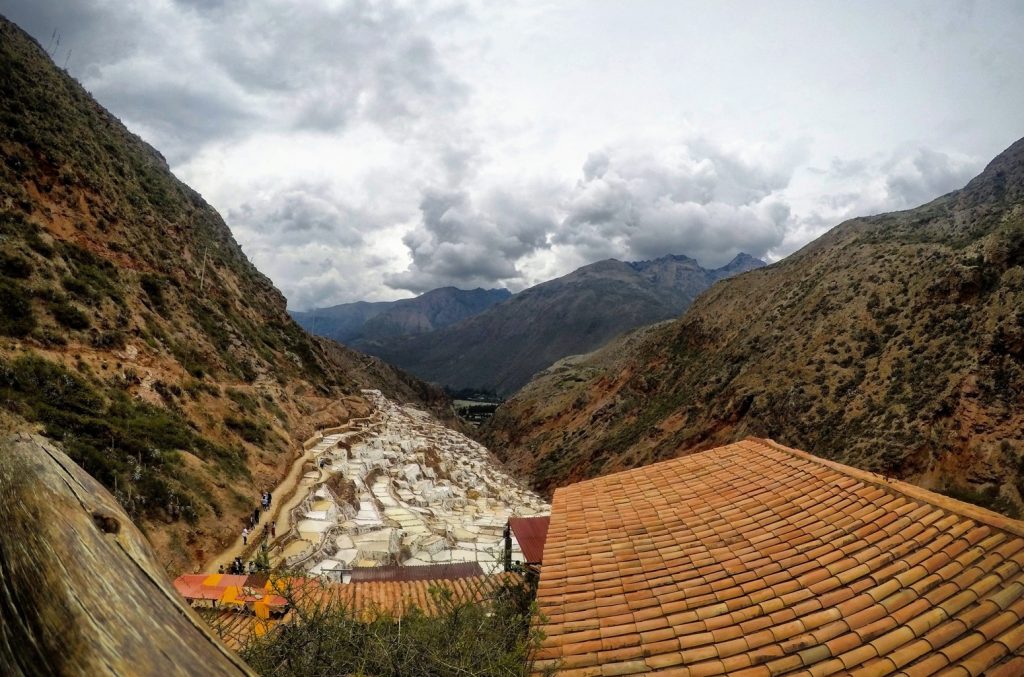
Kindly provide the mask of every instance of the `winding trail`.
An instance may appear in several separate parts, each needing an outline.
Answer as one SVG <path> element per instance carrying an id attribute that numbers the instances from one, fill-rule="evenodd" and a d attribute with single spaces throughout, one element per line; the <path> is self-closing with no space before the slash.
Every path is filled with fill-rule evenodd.
<path id="1" fill-rule="evenodd" d="M 307 461 L 312 460 L 320 443 L 303 451 L 294 461 L 288 473 L 279 485 L 272 491 L 273 501 L 271 509 L 268 513 L 262 513 L 260 523 L 250 535 L 248 544 L 243 546 L 241 531 L 231 545 L 209 561 L 204 568 L 204 573 L 216 573 L 221 564 L 227 569 L 236 556 L 241 556 L 245 563 L 259 546 L 259 535 L 265 528 L 269 536 L 269 525 L 274 522 L 278 539 L 282 538 L 291 528 L 290 518 L 292 509 L 304 500 L 306 494 L 298 490 L 304 475 L 303 469 Z M 371 420 L 373 416 L 349 419 L 330 436 L 351 432 L 355 423 Z"/>

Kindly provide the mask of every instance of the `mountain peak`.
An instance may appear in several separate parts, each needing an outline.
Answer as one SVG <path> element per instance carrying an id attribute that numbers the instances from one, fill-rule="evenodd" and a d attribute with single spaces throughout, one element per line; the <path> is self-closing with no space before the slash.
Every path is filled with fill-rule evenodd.
<path id="1" fill-rule="evenodd" d="M 1024 197 L 1024 137 L 1012 144 L 992 160 L 978 176 L 971 180 L 963 190 L 962 193 L 969 203 L 975 204 L 990 201 L 1018 201 Z"/>
<path id="2" fill-rule="evenodd" d="M 768 265 L 762 260 L 752 256 L 744 252 L 740 252 L 728 263 L 716 270 L 720 271 L 735 272 L 740 271 L 744 271 L 762 267 Z"/>

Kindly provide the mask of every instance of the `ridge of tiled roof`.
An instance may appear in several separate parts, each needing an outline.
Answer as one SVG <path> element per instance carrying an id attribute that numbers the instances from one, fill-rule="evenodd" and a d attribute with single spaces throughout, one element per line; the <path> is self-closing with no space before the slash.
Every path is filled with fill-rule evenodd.
<path id="1" fill-rule="evenodd" d="M 385 614 L 396 618 L 408 613 L 414 606 L 430 617 L 443 611 L 445 603 L 436 596 L 434 591 L 441 592 L 447 591 L 451 596 L 451 601 L 456 604 L 481 601 L 491 596 L 511 574 L 498 574 L 449 579 L 366 581 L 328 586 L 328 595 L 348 608 L 351 612 L 368 618 L 378 614 Z"/>
<path id="2" fill-rule="evenodd" d="M 657 672 L 680 675 L 871 674 L 1022 674 L 1024 634 L 1024 524 L 917 487 L 838 464 L 769 441 L 753 439 L 556 489 L 537 597 L 546 638 L 536 657 L 538 670 L 557 665 L 566 675 L 621 675 Z"/>
<path id="3" fill-rule="evenodd" d="M 744 441 L 760 442 L 798 457 L 810 460 L 864 482 L 876 485 L 885 489 L 898 492 L 916 500 L 930 504 L 942 509 L 954 512 L 1002 530 L 1024 537 L 1024 521 L 1008 517 L 977 505 L 958 500 L 891 477 L 835 462 L 782 444 L 770 439 L 750 437 Z"/>

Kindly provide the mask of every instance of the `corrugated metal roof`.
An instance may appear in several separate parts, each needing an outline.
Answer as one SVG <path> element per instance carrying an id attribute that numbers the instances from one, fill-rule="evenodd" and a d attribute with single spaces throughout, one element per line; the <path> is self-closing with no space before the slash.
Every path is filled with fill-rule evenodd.
<path id="1" fill-rule="evenodd" d="M 542 563 L 544 548 L 551 516 L 539 516 L 541 517 L 509 518 L 509 525 L 523 553 L 526 562 L 532 564 Z"/>
<path id="2" fill-rule="evenodd" d="M 461 562 L 428 565 L 406 566 L 357 567 L 352 569 L 351 582 L 380 581 L 448 580 L 478 577 L 483 575 L 483 570 L 477 562 Z"/>

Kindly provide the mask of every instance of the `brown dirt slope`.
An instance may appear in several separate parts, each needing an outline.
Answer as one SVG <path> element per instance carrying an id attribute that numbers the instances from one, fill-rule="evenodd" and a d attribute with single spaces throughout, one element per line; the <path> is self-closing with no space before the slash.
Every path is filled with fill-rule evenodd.
<path id="1" fill-rule="evenodd" d="M 1000 155 L 966 187 L 913 210 L 849 220 L 781 262 L 714 285 L 679 320 L 657 326 L 626 346 L 613 346 L 545 373 L 501 407 L 482 436 L 511 467 L 531 475 L 536 487 L 548 491 L 566 483 L 753 436 L 767 437 L 855 466 L 896 476 L 1014 515 L 1022 509 L 1024 433 L 1024 139 Z"/>
<path id="2" fill-rule="evenodd" d="M 52 62 L 39 45 L 14 25 L 0 17 L 0 306 L 0 424 L 6 429 L 35 429 L 58 441 L 75 461 L 113 493 L 154 543 L 170 571 L 189 569 L 235 537 L 261 489 L 277 484 L 301 442 L 318 426 L 331 425 L 367 411 L 359 388 L 374 387 L 395 398 L 451 411 L 442 393 L 375 359 L 308 335 L 287 316 L 284 297 L 247 259 L 218 214 L 198 194 L 174 178 L 160 154 L 134 135 Z"/>

